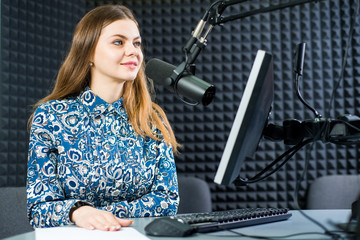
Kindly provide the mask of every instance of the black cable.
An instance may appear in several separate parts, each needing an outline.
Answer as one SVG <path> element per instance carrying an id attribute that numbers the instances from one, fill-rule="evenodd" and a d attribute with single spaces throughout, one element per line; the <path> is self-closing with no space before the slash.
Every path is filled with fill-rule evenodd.
<path id="1" fill-rule="evenodd" d="M 244 179 L 240 178 L 234 181 L 235 186 L 236 185 L 240 185 L 240 186 L 258 182 L 263 180 L 276 172 L 288 161 L 292 158 L 294 154 L 298 152 L 301 148 L 313 141 L 313 139 L 308 139 L 306 140 L 301 142 L 286 151 L 277 158 L 256 175 L 253 177 L 248 179 Z M 275 168 L 271 171 L 270 171 L 272 167 L 284 158 L 286 159 Z M 268 172 L 265 176 L 261 176 L 267 172 Z"/>
<path id="2" fill-rule="evenodd" d="M 263 174 L 276 164 L 278 162 L 282 159 L 289 154 L 290 154 L 286 160 L 285 160 L 286 162 L 298 151 L 304 146 L 308 144 L 314 140 L 312 139 L 308 139 L 304 141 L 299 143 L 288 150 L 286 151 L 276 159 L 263 170 L 255 176 L 252 179 L 260 177 Z M 284 165 L 284 163 L 283 162 L 280 166 L 280 167 Z M 277 169 L 276 167 L 275 171 Z M 274 173 L 273 171 L 272 173 Z"/>
<path id="3" fill-rule="evenodd" d="M 222 3 L 223 2 L 225 1 L 223 0 L 218 0 L 216 1 L 211 4 L 202 18 L 203 19 L 201 20 L 208 21 L 210 10 L 211 12 L 214 6 Z"/>
<path id="4" fill-rule="evenodd" d="M 298 81 L 299 83 L 299 79 L 301 79 L 301 75 L 297 74 L 296 74 L 294 82 L 295 84 L 296 93 L 300 101 L 309 109 L 313 112 L 316 118 L 320 118 L 322 117 L 316 109 L 312 107 L 306 102 L 302 96 L 300 91 L 300 87 Z"/>
<path id="5" fill-rule="evenodd" d="M 298 194 L 300 189 L 300 185 L 303 180 L 304 180 L 305 176 L 308 171 L 308 168 L 310 160 L 310 153 L 314 146 L 315 142 L 314 141 L 306 151 L 305 163 L 304 168 L 300 177 L 297 181 L 294 193 L 294 199 L 295 209 L 299 211 L 303 216 L 324 230 L 324 234 L 329 236 L 333 239 L 341 239 L 341 236 L 340 236 L 334 232 L 329 231 L 325 226 L 318 221 L 308 215 L 300 208 L 298 198 Z M 328 131 L 329 127 L 330 124 L 324 124 L 314 137 L 315 139 L 319 139 L 320 135 L 325 131 Z"/>
<path id="6" fill-rule="evenodd" d="M 328 109 L 325 116 L 330 117 L 330 113 L 335 96 L 336 92 L 338 89 L 343 78 L 345 69 L 347 62 L 347 58 L 350 46 L 351 40 L 353 35 L 354 27 L 356 23 L 356 19 L 359 15 L 359 9 L 360 1 L 358 0 L 357 3 L 356 9 L 353 16 L 354 20 L 352 21 L 350 26 L 349 33 L 344 54 L 343 62 L 339 78 L 334 88 L 333 89 L 331 97 L 329 103 Z"/>
<path id="7" fill-rule="evenodd" d="M 305 176 L 306 172 L 307 173 L 309 162 L 311 149 L 312 149 L 315 143 L 315 142 L 307 149 L 306 154 L 304 169 L 299 179 L 298 179 L 294 193 L 294 199 L 295 209 L 300 212 L 303 216 L 312 222 L 317 225 L 322 229 L 324 230 L 324 235 L 328 235 L 329 236 L 333 239 L 340 239 L 338 234 L 336 234 L 330 231 L 322 224 L 318 221 L 308 215 L 300 208 L 298 200 L 298 194 L 300 189 L 300 185 Z"/>

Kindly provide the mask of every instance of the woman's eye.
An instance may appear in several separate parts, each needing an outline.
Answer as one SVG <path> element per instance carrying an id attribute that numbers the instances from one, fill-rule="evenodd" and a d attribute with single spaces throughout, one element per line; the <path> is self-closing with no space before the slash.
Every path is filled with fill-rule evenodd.
<path id="1" fill-rule="evenodd" d="M 115 46 L 116 45 L 122 45 L 122 41 L 120 40 L 115 41 L 113 42 Z"/>
<path id="2" fill-rule="evenodd" d="M 141 42 L 140 41 L 138 42 L 134 42 L 134 46 L 139 47 L 141 47 Z"/>

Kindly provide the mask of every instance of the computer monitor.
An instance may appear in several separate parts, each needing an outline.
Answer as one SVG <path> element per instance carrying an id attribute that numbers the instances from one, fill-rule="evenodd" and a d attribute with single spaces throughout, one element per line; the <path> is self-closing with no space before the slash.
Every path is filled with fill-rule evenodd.
<path id="1" fill-rule="evenodd" d="M 274 94 L 273 71 L 273 63 L 271 54 L 262 50 L 258 50 L 257 54 L 255 59 L 242 97 L 228 138 L 224 149 L 223 154 L 214 179 L 215 183 L 223 185 L 229 185 L 239 176 L 241 167 L 247 157 L 251 158 L 255 153 L 262 136 L 263 130 L 267 122 L 268 116 L 270 112 Z"/>

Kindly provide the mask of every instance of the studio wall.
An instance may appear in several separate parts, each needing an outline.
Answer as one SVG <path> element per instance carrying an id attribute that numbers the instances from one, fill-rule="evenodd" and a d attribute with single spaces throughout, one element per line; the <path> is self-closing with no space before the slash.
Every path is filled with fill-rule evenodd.
<path id="1" fill-rule="evenodd" d="M 270 122 L 280 124 L 286 119 L 292 118 L 302 120 L 314 118 L 313 114 L 297 99 L 294 89 L 293 59 L 296 45 L 305 41 L 307 45 L 303 79 L 301 83 L 302 94 L 307 101 L 325 116 L 334 118 L 346 113 L 359 115 L 359 91 L 360 21 L 359 17 L 352 19 L 356 5 L 355 0 L 328 0 L 251 16 L 215 27 L 209 36 L 207 46 L 196 61 L 196 75 L 216 86 L 216 96 L 209 106 L 190 106 L 183 103 L 172 93 L 157 85 L 156 101 L 164 108 L 183 148 L 175 160 L 179 175 L 195 176 L 206 180 L 211 187 L 214 210 L 257 206 L 286 207 L 292 208 L 296 184 L 305 167 L 306 158 L 310 161 L 304 179 L 300 185 L 299 197 L 302 205 L 309 184 L 319 176 L 337 174 L 359 174 L 359 151 L 357 145 L 343 146 L 318 142 L 309 149 L 303 148 L 283 167 L 264 181 L 243 187 L 219 186 L 212 182 L 236 112 L 257 50 L 262 49 L 272 53 L 274 60 L 274 100 Z M 190 0 L 116 1 L 67 1 L 63 0 L 49 1 L 24 0 L 20 1 L 2 0 L 1 5 L 1 42 L 0 117 L 1 121 L 0 152 L 0 187 L 25 185 L 27 149 L 27 120 L 32 111 L 31 105 L 47 94 L 54 82 L 56 74 L 69 46 L 74 26 L 86 11 L 98 5 L 110 3 L 120 3 L 132 8 L 139 21 L 147 60 L 157 57 L 176 66 L 184 60 L 182 49 L 191 32 L 212 1 Z M 262 140 L 255 155 L 245 162 L 240 173 L 242 177 L 252 177 L 288 148 L 281 142 Z M 235 5 L 227 10 L 224 15 L 247 12 L 289 2 L 279 1 L 257 0 Z M 354 21 L 355 26 L 349 47 L 344 75 L 340 78 L 350 28 Z M 333 90 L 339 78 L 341 83 L 335 93 L 335 100 L 327 114 Z"/>
<path id="2" fill-rule="evenodd" d="M 17 0 L 2 0 L 1 5 L 1 49 L 0 114 L 0 187 L 7 186 L 17 186 L 25 184 L 28 141 L 27 121 L 32 111 L 32 106 L 49 92 L 54 83 L 58 68 L 65 55 L 66 51 L 70 44 L 73 30 L 76 23 L 86 11 L 85 6 L 85 1 L 63 1 L 57 0 L 53 1 Z"/>

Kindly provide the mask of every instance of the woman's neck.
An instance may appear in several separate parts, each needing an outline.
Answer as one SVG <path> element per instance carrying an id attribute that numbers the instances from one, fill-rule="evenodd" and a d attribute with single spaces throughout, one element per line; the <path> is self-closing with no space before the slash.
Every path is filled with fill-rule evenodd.
<path id="1" fill-rule="evenodd" d="M 112 82 L 110 83 L 105 81 L 103 82 L 95 81 L 91 81 L 90 83 L 90 87 L 93 92 L 106 102 L 111 103 L 115 102 L 121 98 L 123 94 L 123 88 L 124 82 L 118 83 L 120 82 Z"/>

